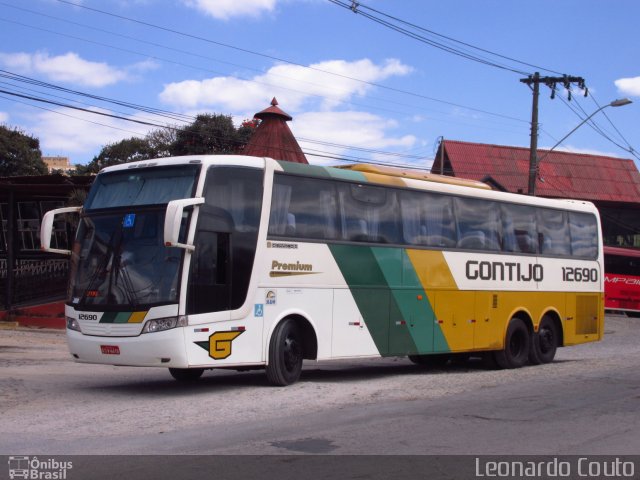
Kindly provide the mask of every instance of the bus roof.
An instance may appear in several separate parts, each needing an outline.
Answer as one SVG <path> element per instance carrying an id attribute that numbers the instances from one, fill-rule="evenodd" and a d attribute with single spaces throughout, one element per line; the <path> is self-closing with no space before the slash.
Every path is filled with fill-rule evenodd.
<path id="1" fill-rule="evenodd" d="M 417 170 L 409 169 L 404 169 L 386 166 L 380 166 L 368 164 L 353 164 L 349 165 L 337 166 L 337 168 L 374 174 L 422 180 L 425 181 L 449 184 L 491 190 L 491 187 L 485 183 L 476 180 L 464 179 L 448 176 L 428 173 Z"/>
<path id="2" fill-rule="evenodd" d="M 368 164 L 356 164 L 337 166 L 325 166 L 302 164 L 275 160 L 265 157 L 257 157 L 237 155 L 189 155 L 191 156 L 168 157 L 139 161 L 106 167 L 99 173 L 105 173 L 121 170 L 189 164 L 200 164 L 206 168 L 213 165 L 234 165 L 265 169 L 270 162 L 277 164 L 276 170 L 282 170 L 289 173 L 341 179 L 353 179 L 350 175 L 362 176 L 361 181 L 381 184 L 396 185 L 462 195 L 479 196 L 492 200 L 512 202 L 525 205 L 537 205 L 552 208 L 568 208 L 573 210 L 597 213 L 594 205 L 587 201 L 566 199 L 549 199 L 493 190 L 488 184 L 474 180 L 427 173 L 419 170 L 406 169 Z"/>

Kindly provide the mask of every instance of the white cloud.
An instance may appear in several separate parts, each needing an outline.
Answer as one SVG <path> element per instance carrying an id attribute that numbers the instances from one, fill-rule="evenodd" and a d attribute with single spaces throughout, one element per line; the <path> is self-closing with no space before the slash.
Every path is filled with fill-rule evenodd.
<path id="1" fill-rule="evenodd" d="M 297 116 L 291 126 L 293 132 L 305 152 L 316 151 L 323 154 L 340 155 L 347 153 L 348 149 L 340 147 L 332 147 L 320 144 L 304 142 L 304 138 L 350 146 L 384 150 L 393 148 L 406 149 L 413 147 L 418 140 L 412 135 L 394 136 L 388 132 L 397 127 L 397 123 L 367 112 L 348 111 L 344 112 L 316 112 L 304 113 Z M 336 164 L 336 160 L 329 160 L 318 157 L 306 156 L 314 164 L 323 163 Z M 350 154 L 367 159 L 369 154 L 355 151 Z M 377 158 L 383 161 L 389 161 L 389 156 Z"/>
<path id="2" fill-rule="evenodd" d="M 154 62 L 142 62 L 123 69 L 111 66 L 106 63 L 89 61 L 82 58 L 77 54 L 72 52 L 56 56 L 51 56 L 46 52 L 26 53 L 20 52 L 18 53 L 0 53 L 0 63 L 6 68 L 25 74 L 38 74 L 46 76 L 49 80 L 93 87 L 101 87 L 113 84 L 130 78 L 129 70 L 136 71 L 144 71 L 155 67 Z"/>
<path id="3" fill-rule="evenodd" d="M 623 94 L 634 96 L 640 96 L 640 76 L 636 77 L 630 78 L 623 78 L 619 79 L 614 82 L 619 91 Z"/>
<path id="4" fill-rule="evenodd" d="M 9 115 L 7 112 L 1 112 L 0 110 L 0 124 L 8 123 Z"/>
<path id="5" fill-rule="evenodd" d="M 275 9 L 276 0 L 183 0 L 184 4 L 189 7 L 194 8 L 208 15 L 221 20 L 226 20 L 236 16 L 245 16 L 256 17 L 265 12 L 271 12 Z"/>
<path id="6" fill-rule="evenodd" d="M 413 70 L 396 59 L 388 59 L 377 65 L 367 58 L 355 61 L 332 60 L 309 65 L 310 68 L 286 64 L 277 65 L 269 69 L 267 73 L 248 80 L 231 77 L 216 77 L 200 81 L 190 80 L 168 84 L 164 88 L 160 95 L 161 100 L 177 107 L 192 109 L 205 106 L 214 106 L 229 111 L 245 111 L 267 103 L 274 95 L 287 111 L 299 111 L 303 102 L 316 99 L 322 109 L 331 109 L 355 96 L 364 96 L 373 86 L 365 82 L 378 82 L 393 76 L 401 76 L 409 73 Z M 357 78 L 363 81 L 356 81 L 351 78 Z"/>
<path id="7" fill-rule="evenodd" d="M 138 125 L 122 120 L 100 116 L 87 112 L 74 112 L 71 117 L 64 108 L 53 111 L 49 111 L 38 114 L 29 129 L 40 141 L 41 151 L 45 154 L 56 154 L 73 156 L 72 163 L 86 163 L 99 153 L 100 149 L 107 144 L 135 136 L 143 136 L 152 128 L 142 125 Z M 97 109 L 93 109 L 97 111 L 104 111 Z"/>
<path id="8" fill-rule="evenodd" d="M 267 107 L 272 97 L 276 97 L 281 108 L 294 116 L 291 128 L 304 150 L 320 150 L 331 155 L 341 155 L 347 153 L 347 149 L 303 142 L 301 137 L 346 145 L 376 149 L 406 149 L 414 145 L 417 140 L 413 135 L 394 136 L 392 131 L 399 126 L 394 122 L 370 113 L 358 111 L 335 111 L 353 98 L 365 96 L 374 86 L 370 83 L 376 83 L 393 76 L 407 75 L 413 70 L 396 59 L 388 59 L 377 64 L 368 59 L 354 61 L 331 60 L 309 65 L 310 68 L 286 64 L 275 65 L 264 74 L 256 76 L 249 80 L 230 77 L 218 77 L 202 80 L 189 80 L 165 85 L 160 95 L 161 100 L 178 108 L 192 112 L 207 108 L 230 113 L 239 118 L 250 118 L 254 113 Z M 314 163 L 336 163 L 336 161 L 306 155 Z M 371 157 L 370 153 L 350 153 L 365 158 Z M 351 78 L 357 78 L 363 81 L 356 81 Z"/>

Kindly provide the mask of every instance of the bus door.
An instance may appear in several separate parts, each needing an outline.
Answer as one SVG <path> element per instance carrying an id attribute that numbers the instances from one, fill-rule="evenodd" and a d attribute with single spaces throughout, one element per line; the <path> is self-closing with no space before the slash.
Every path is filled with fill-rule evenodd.
<path id="1" fill-rule="evenodd" d="M 188 289 L 188 307 L 191 314 L 228 311 L 231 305 L 232 262 L 231 255 L 231 241 L 232 219 L 226 211 L 205 204 L 200 207 L 197 230 L 194 243 L 196 247 L 192 255 L 191 266 Z"/>
<path id="2" fill-rule="evenodd" d="M 254 364 L 262 361 L 262 349 L 263 317 L 246 308 L 257 242 L 263 191 L 263 171 L 258 169 L 228 166 L 214 166 L 209 168 L 204 193 L 205 202 L 199 207 L 194 243 L 189 272 L 186 312 L 193 327 L 186 330 L 189 360 L 190 365 L 224 364 Z"/>

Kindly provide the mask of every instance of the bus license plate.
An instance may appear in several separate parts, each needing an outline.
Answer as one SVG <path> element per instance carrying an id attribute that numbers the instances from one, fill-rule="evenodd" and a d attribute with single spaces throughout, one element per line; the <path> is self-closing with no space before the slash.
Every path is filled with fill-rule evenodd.
<path id="1" fill-rule="evenodd" d="M 120 355 L 120 351 L 119 346 L 115 345 L 102 345 L 100 346 L 102 354 L 109 355 Z"/>

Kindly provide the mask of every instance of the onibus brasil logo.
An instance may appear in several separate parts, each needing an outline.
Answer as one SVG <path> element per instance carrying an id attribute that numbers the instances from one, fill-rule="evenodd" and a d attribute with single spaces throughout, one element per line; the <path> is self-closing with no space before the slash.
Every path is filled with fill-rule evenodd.
<path id="1" fill-rule="evenodd" d="M 67 470 L 72 469 L 72 462 L 68 461 L 59 461 L 52 458 L 40 459 L 36 456 L 32 457 L 26 456 L 9 456 L 8 462 L 9 478 L 13 480 L 18 478 L 40 480 L 63 480 L 67 479 Z"/>

